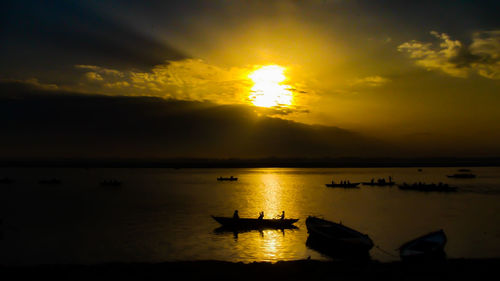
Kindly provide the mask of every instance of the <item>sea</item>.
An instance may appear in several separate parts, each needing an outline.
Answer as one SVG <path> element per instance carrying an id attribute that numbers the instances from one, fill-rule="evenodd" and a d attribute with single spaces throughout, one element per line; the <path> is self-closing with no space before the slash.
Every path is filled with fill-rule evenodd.
<path id="1" fill-rule="evenodd" d="M 448 239 L 445 249 L 448 258 L 487 258 L 500 256 L 500 167 L 474 167 L 469 169 L 478 177 L 471 179 L 448 178 L 447 175 L 457 173 L 458 167 L 423 168 L 419 172 L 419 168 L 233 168 L 229 169 L 101 168 L 0 168 L 0 178 L 8 177 L 15 181 L 9 184 L 0 184 L 0 265 L 64 264 L 92 264 L 114 262 L 150 262 L 212 260 L 239 262 L 272 262 L 303 259 L 331 260 L 343 258 L 325 254 L 306 246 L 308 234 L 305 221 L 308 216 L 315 216 L 337 222 L 369 235 L 375 245 L 369 252 L 371 260 L 386 262 L 399 260 L 398 248 L 407 241 L 436 230 L 443 229 Z M 285 211 L 285 217 L 299 219 L 295 229 L 236 232 L 221 230 L 220 226 L 210 215 L 231 216 L 236 209 L 241 217 L 257 218 L 262 210 L 267 218 L 273 218 Z M 364 182 L 391 176 L 396 183 L 441 182 L 458 187 L 458 192 L 448 193 L 401 190 L 396 187 L 361 186 L 357 189 L 329 188 L 324 184 L 334 181 Z M 99 185 L 103 180 L 117 179 L 123 183 L 120 187 Z M 42 185 L 39 180 L 58 178 L 62 182 L 57 185 Z M 216 181 L 220 177 L 238 176 L 238 181 L 226 182 Z"/>

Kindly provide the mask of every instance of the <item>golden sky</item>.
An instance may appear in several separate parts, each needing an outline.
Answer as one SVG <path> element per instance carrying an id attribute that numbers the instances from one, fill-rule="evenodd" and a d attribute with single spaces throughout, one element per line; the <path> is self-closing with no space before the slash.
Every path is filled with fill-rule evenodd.
<path id="1" fill-rule="evenodd" d="M 48 44 L 58 50 L 54 68 L 40 55 L 30 63 L 28 56 L 13 70 L 2 69 L 0 77 L 5 80 L 25 81 L 40 86 L 89 93 L 112 95 L 149 96 L 190 101 L 208 101 L 218 104 L 239 104 L 253 106 L 258 113 L 261 108 L 274 108 L 271 116 L 304 123 L 339 127 L 385 140 L 438 147 L 458 143 L 457 150 L 480 146 L 494 148 L 500 140 L 500 25 L 497 17 L 490 11 L 499 5 L 489 1 L 447 1 L 440 3 L 429 1 L 411 1 L 406 5 L 389 0 L 384 6 L 367 1 L 188 1 L 184 4 L 170 5 L 166 3 L 149 6 L 131 2 L 117 7 L 112 0 L 96 4 L 62 5 L 34 13 L 41 19 L 43 32 L 30 26 L 16 26 L 27 34 L 7 35 L 15 39 L 2 53 L 13 52 L 12 60 L 23 56 L 21 51 L 12 51 L 18 43 L 38 32 L 52 39 Z M 76 39 L 63 39 L 59 37 L 72 30 Z M 69 17 L 77 10 L 81 15 L 80 21 Z M 57 26 L 59 22 L 67 23 L 68 29 Z"/>

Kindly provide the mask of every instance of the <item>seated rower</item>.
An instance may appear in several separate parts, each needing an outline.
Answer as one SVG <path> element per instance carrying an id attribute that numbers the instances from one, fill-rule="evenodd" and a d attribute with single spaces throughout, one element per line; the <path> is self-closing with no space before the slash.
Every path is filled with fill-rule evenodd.
<path id="1" fill-rule="evenodd" d="M 264 216 L 264 212 L 263 211 L 259 213 L 259 215 L 258 219 L 261 220 L 262 220 Z"/>
<path id="2" fill-rule="evenodd" d="M 238 210 L 235 210 L 233 215 L 233 219 L 239 219 Z"/>

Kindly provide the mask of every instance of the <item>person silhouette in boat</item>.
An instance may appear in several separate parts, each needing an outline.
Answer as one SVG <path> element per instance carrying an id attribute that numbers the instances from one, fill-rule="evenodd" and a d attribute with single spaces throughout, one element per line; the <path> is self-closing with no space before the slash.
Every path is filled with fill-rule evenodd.
<path id="1" fill-rule="evenodd" d="M 262 220 L 264 216 L 264 212 L 262 210 L 259 214 L 259 215 L 258 219 L 261 220 Z"/>
<path id="2" fill-rule="evenodd" d="M 285 217 L 285 211 L 282 211 L 282 215 L 281 213 L 280 218 L 282 221 Z"/>
<path id="3" fill-rule="evenodd" d="M 235 210 L 233 215 L 233 219 L 239 219 L 239 217 L 238 210 Z"/>

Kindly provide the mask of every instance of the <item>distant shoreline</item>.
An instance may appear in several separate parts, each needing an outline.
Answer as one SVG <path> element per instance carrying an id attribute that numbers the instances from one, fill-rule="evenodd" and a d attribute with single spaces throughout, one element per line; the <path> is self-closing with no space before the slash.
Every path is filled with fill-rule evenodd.
<path id="1" fill-rule="evenodd" d="M 382 263 L 374 261 L 367 262 L 353 261 L 324 261 L 310 260 L 282 261 L 274 263 L 265 262 L 243 263 L 216 261 L 186 261 L 155 263 L 110 263 L 90 265 L 73 265 L 69 264 L 57 265 L 11 266 L 0 266 L 2 276 L 17 280 L 28 278 L 32 280 L 84 280 L 157 280 L 192 280 L 348 280 L 470 280 L 496 279 L 493 277 L 498 275 L 498 269 L 500 265 L 500 257 L 490 259 L 451 259 L 439 262 L 410 264 L 401 262 Z"/>
<path id="2" fill-rule="evenodd" d="M 272 158 L 250 159 L 189 159 L 185 158 L 165 159 L 6 159 L 0 160 L 0 167 L 50 167 L 61 168 L 65 167 L 72 168 L 170 168 L 174 169 L 187 168 L 363 168 L 376 167 L 385 168 L 408 167 L 491 167 L 500 166 L 500 157 L 494 157 L 490 158 L 309 158 Z"/>

